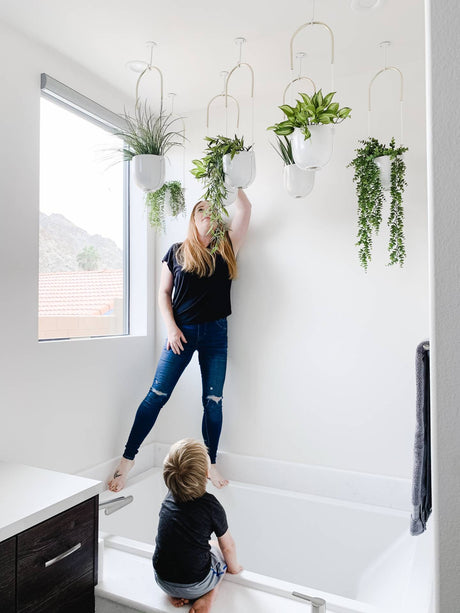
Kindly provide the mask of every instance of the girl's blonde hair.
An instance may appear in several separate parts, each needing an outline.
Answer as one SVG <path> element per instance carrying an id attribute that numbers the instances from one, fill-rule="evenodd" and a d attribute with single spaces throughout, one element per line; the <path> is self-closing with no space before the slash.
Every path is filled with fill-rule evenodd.
<path id="1" fill-rule="evenodd" d="M 229 272 L 229 279 L 235 279 L 237 275 L 237 264 L 230 237 L 227 229 L 224 230 L 224 238 L 219 241 L 216 251 L 213 253 L 200 242 L 197 228 L 195 222 L 195 212 L 198 206 L 207 201 L 199 201 L 194 207 L 191 214 L 188 230 L 187 237 L 177 251 L 176 258 L 186 272 L 194 273 L 201 277 L 210 276 L 214 273 L 216 264 L 216 254 L 219 253 L 227 264 Z"/>
<path id="2" fill-rule="evenodd" d="M 163 468 L 163 476 L 166 485 L 171 492 L 176 502 L 187 502 L 203 496 L 206 491 L 209 464 L 207 448 L 201 442 L 188 438 L 179 441 L 172 445 L 169 452 L 164 461 Z"/>

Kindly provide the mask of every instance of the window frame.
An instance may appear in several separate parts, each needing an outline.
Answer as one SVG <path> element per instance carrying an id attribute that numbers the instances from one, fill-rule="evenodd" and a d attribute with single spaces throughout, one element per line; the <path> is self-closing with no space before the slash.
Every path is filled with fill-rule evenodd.
<path id="1" fill-rule="evenodd" d="M 50 100 L 96 125 L 113 134 L 126 128 L 126 121 L 120 116 L 45 73 L 41 73 L 41 96 Z M 130 335 L 130 207 L 130 166 L 129 161 L 123 161 L 123 242 L 124 246 L 123 253 L 123 332 L 119 335 L 109 335 L 85 337 L 70 337 L 51 339 L 38 339 L 38 342 L 49 342 L 67 340 L 86 340 L 117 337 Z"/>

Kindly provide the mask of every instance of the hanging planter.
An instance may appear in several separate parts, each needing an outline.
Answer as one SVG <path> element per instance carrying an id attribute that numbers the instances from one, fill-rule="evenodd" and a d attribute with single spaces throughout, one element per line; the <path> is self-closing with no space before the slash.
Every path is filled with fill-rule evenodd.
<path id="1" fill-rule="evenodd" d="M 163 185 L 165 176 L 165 156 L 149 154 L 140 154 L 132 157 L 133 172 L 133 176 L 136 183 L 144 192 L 154 192 L 160 188 Z"/>
<path id="2" fill-rule="evenodd" d="M 255 175 L 255 160 L 254 151 L 248 149 L 225 154 L 223 157 L 223 168 L 225 175 L 225 182 L 229 187 L 238 188 L 247 188 L 254 181 Z"/>
<path id="3" fill-rule="evenodd" d="M 386 191 L 390 190 L 391 186 L 391 172 L 392 158 L 388 155 L 382 155 L 375 158 L 374 162 L 377 166 L 379 170 L 380 183 L 383 190 Z"/>
<path id="4" fill-rule="evenodd" d="M 238 190 L 236 188 L 230 187 L 227 184 L 227 196 L 222 199 L 222 204 L 224 208 L 225 208 L 232 205 L 235 201 L 237 197 Z"/>
<path id="5" fill-rule="evenodd" d="M 300 128 L 295 128 L 291 138 L 293 156 L 295 163 L 302 169 L 318 170 L 327 165 L 331 159 L 333 148 L 334 127 L 331 125 L 309 125 L 310 138 L 306 139 L 304 134 Z"/>
<path id="6" fill-rule="evenodd" d="M 389 266 L 398 263 L 402 266 L 406 256 L 404 231 L 403 224 L 404 214 L 402 200 L 404 189 L 407 183 L 405 179 L 406 167 L 403 157 L 408 148 L 401 146 L 397 148 L 393 137 L 388 146 L 380 143 L 375 137 L 359 141 L 363 146 L 355 150 L 357 154 L 348 166 L 354 167 L 354 178 L 358 199 L 358 242 L 360 263 L 366 271 L 372 255 L 372 243 L 373 233 L 378 234 L 382 218 L 382 210 L 385 199 L 384 184 L 381 177 L 384 168 L 383 181 L 387 181 L 389 172 L 390 211 L 388 221 L 390 236 L 388 249 L 390 258 Z"/>
<path id="7" fill-rule="evenodd" d="M 307 196 L 312 190 L 314 186 L 315 174 L 314 170 L 300 168 L 295 164 L 293 164 L 284 166 L 284 172 L 283 177 L 285 189 L 290 196 L 294 198 L 302 198 Z"/>
<path id="8" fill-rule="evenodd" d="M 136 104 L 134 118 L 125 113 L 123 117 L 126 127 L 115 134 L 124 140 L 124 146 L 121 151 L 125 160 L 133 161 L 133 176 L 137 185 L 146 192 L 155 192 L 164 184 L 165 164 L 164 156 L 173 147 L 183 145 L 184 139 L 183 130 L 173 130 L 172 127 L 180 118 L 173 119 L 171 115 L 162 113 L 156 115 L 151 112 L 146 104 L 142 106 Z"/>
<path id="9" fill-rule="evenodd" d="M 238 154 L 252 153 L 251 148 L 244 145 L 243 137 L 239 138 L 235 135 L 233 139 L 219 135 L 215 137 L 204 137 L 208 144 L 203 158 L 191 161 L 195 167 L 190 172 L 204 183 L 205 191 L 202 198 L 209 202 L 211 227 L 211 234 L 216 243 L 223 238 L 225 231 L 224 216 L 229 216 L 225 207 L 236 199 L 238 185 L 234 185 L 224 171 L 224 158 L 228 159 L 226 163 L 228 168 Z M 241 166 L 247 175 L 239 177 L 234 176 L 236 184 L 240 183 L 239 178 L 247 180 L 248 176 L 253 181 L 254 165 L 252 156 L 243 155 Z"/>
<path id="10" fill-rule="evenodd" d="M 295 164 L 292 153 L 292 148 L 290 139 L 286 136 L 281 137 L 277 135 L 277 141 L 276 145 L 272 144 L 273 148 L 283 161 L 284 163 L 283 179 L 285 188 L 288 194 L 294 198 L 302 198 L 307 196 L 312 190 L 314 186 L 315 174 L 315 170 L 301 169 Z"/>
<path id="11" fill-rule="evenodd" d="M 160 189 L 147 193 L 145 201 L 150 225 L 158 231 L 165 231 L 166 221 L 167 216 L 177 217 L 180 213 L 185 214 L 185 205 L 184 190 L 178 180 L 164 183 Z"/>
<path id="12" fill-rule="evenodd" d="M 340 123 L 350 115 L 351 111 L 349 107 L 338 108 L 340 104 L 331 102 L 336 92 L 330 93 L 323 97 L 322 91 L 320 90 L 310 97 L 304 93 L 299 94 L 302 99 L 297 101 L 294 107 L 284 104 L 279 107 L 288 118 L 284 121 L 267 128 L 274 131 L 277 135 L 292 135 L 292 150 L 295 163 L 301 168 L 318 169 L 324 167 L 331 159 L 333 144 L 333 125 Z"/>

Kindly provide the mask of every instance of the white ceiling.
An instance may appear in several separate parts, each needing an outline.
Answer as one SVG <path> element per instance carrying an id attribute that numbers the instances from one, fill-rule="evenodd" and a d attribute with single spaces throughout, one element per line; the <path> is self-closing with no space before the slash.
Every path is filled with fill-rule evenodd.
<path id="1" fill-rule="evenodd" d="M 148 60 L 146 41 L 152 40 L 158 43 L 153 62 L 160 67 L 165 77 L 165 92 L 176 92 L 174 111 L 182 112 L 205 107 L 211 97 L 222 91 L 221 71 L 233 67 L 238 59 L 238 49 L 234 42 L 235 37 L 244 36 L 248 42 L 243 48 L 243 60 L 254 66 L 256 98 L 268 89 L 274 75 L 285 74 L 285 82 L 289 82 L 289 40 L 294 31 L 312 17 L 313 0 L 289 0 L 284 2 L 265 0 L 163 0 L 0 0 L 0 19 L 27 35 L 77 62 L 132 97 L 138 75 L 125 67 L 129 60 Z M 424 0 L 381 0 L 379 8 L 365 12 L 357 12 L 351 9 L 351 0 L 316 0 L 315 19 L 327 23 L 335 33 L 336 53 L 336 76 L 368 71 L 370 75 L 383 66 L 383 55 L 377 44 L 385 39 L 393 43 L 389 53 L 390 63 L 397 65 L 424 59 Z M 328 62 L 329 44 L 325 30 L 318 28 L 310 28 L 297 39 L 296 50 L 308 53 L 303 72 L 309 75 L 309 66 L 321 61 Z"/>

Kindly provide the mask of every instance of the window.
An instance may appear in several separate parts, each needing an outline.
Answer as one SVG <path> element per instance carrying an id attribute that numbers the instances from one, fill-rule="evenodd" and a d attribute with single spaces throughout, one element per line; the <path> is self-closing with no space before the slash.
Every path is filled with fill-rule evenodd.
<path id="1" fill-rule="evenodd" d="M 120 125 L 121 118 L 46 75 L 42 75 L 42 90 L 40 116 L 40 227 L 39 250 L 39 340 L 64 339 L 128 334 L 128 178 L 127 163 L 115 163 L 110 152 L 120 148 L 123 142 L 113 134 Z"/>

